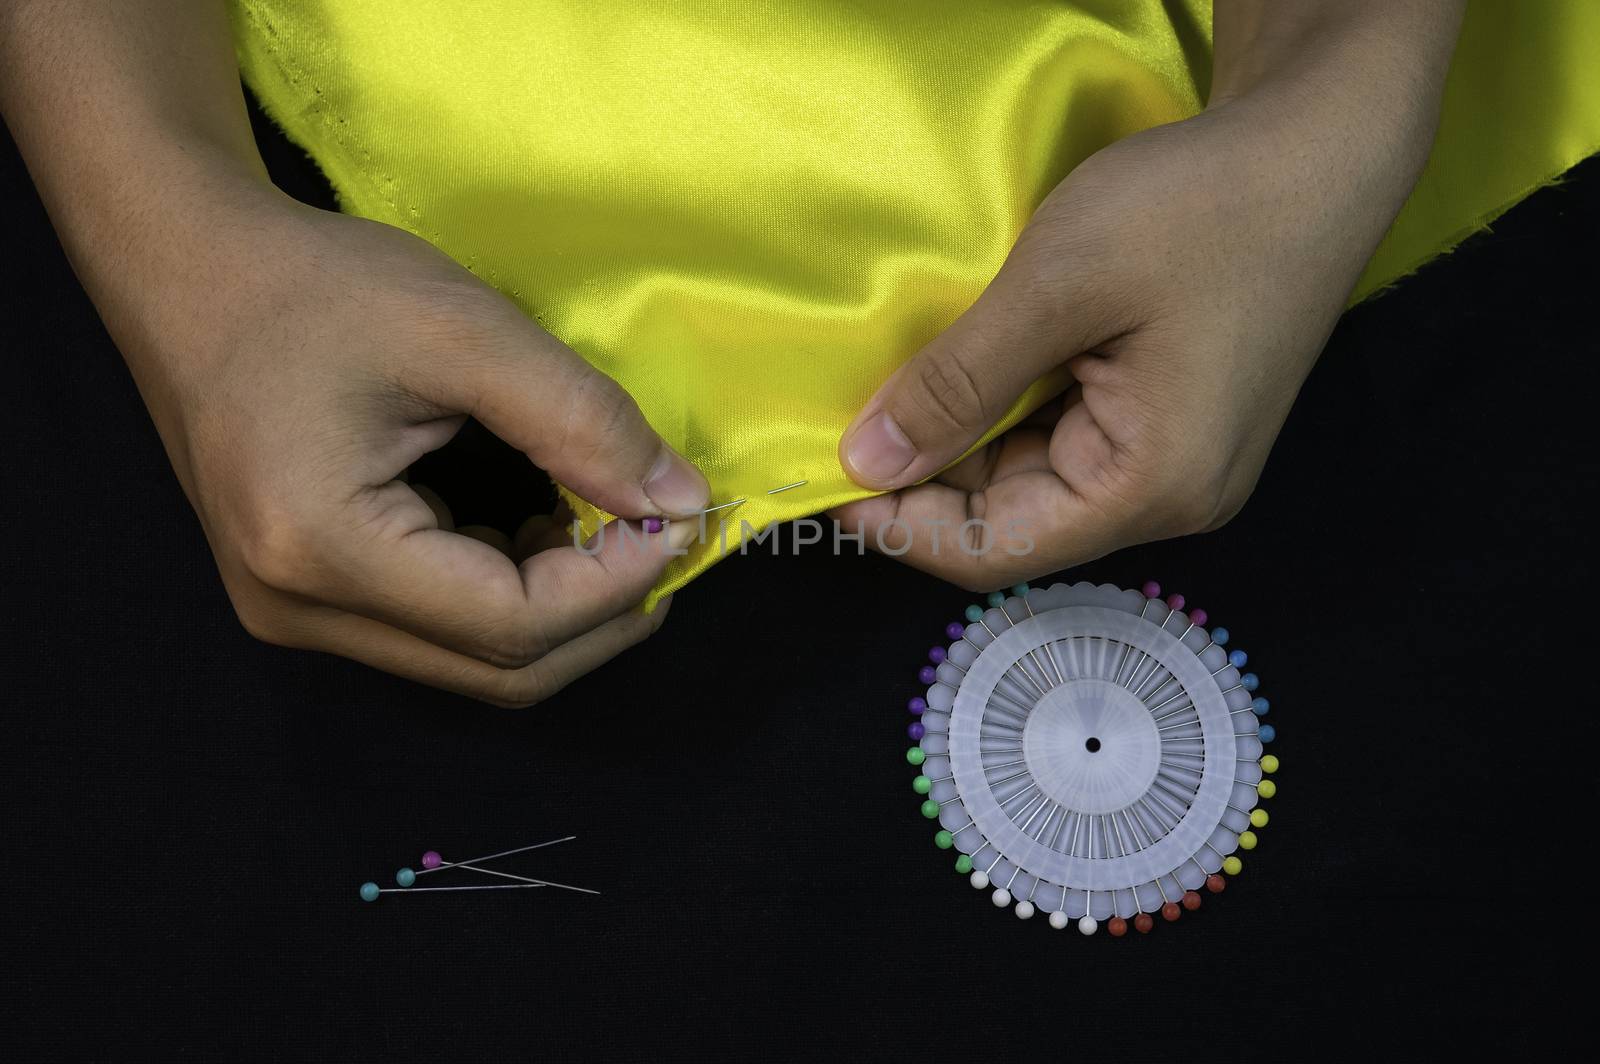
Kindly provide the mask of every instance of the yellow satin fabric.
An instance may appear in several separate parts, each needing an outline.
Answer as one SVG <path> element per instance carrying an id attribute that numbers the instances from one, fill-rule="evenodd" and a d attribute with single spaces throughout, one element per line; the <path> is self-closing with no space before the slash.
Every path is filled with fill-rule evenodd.
<path id="1" fill-rule="evenodd" d="M 751 499 L 729 516 L 758 528 L 862 497 L 836 460 L 840 432 L 889 374 L 970 305 L 993 275 L 1037 202 L 1081 159 L 1130 132 L 1195 114 L 1209 83 L 1211 14 L 1208 0 L 701 0 L 233 0 L 242 72 L 267 110 L 328 174 L 346 211 L 415 231 L 466 265 L 631 392 L 660 433 L 709 476 L 715 500 Z M 1486 0 L 1472 4 L 1447 89 L 1442 130 L 1426 175 L 1361 280 L 1359 299 L 1453 245 L 1530 191 L 1600 147 L 1600 1 Z M 715 541 L 672 565 L 655 595 L 678 589 L 721 555 Z M 1059 385 L 1047 380 L 1029 392 L 994 430 L 1007 428 Z M 769 498 L 765 491 L 800 479 L 808 486 Z M 581 504 L 589 528 L 601 516 Z"/>

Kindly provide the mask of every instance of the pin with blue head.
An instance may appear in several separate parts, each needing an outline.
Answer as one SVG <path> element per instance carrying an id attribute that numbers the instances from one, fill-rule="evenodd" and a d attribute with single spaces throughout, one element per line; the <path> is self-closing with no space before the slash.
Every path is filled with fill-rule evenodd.
<path id="1" fill-rule="evenodd" d="M 463 861 L 445 862 L 437 851 L 429 850 L 422 855 L 420 872 L 410 867 L 401 867 L 393 876 L 398 887 L 382 888 L 375 882 L 363 883 L 359 889 L 359 897 L 366 902 L 373 902 L 385 894 L 449 892 L 500 889 L 522 889 L 550 887 L 587 894 L 599 894 L 594 890 L 506 872 L 482 866 L 485 862 L 573 840 L 574 836 L 568 836 Z M 433 887 L 416 887 L 419 876 L 452 868 L 511 881 L 491 884 Z"/>

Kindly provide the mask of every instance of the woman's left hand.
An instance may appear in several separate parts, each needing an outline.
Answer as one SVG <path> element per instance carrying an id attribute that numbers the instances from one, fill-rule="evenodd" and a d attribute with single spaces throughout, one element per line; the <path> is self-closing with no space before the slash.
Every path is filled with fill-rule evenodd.
<path id="1" fill-rule="evenodd" d="M 840 523 L 916 566 L 975 591 L 996 588 L 1085 561 L 1125 545 L 1218 527 L 1243 506 L 1302 383 L 1319 355 L 1366 262 L 1417 178 L 1431 141 L 1438 96 L 1389 86 L 1373 93 L 1377 71 L 1362 85 L 1316 77 L 1268 77 L 1252 91 L 1215 93 L 1212 106 L 1193 119 L 1145 131 L 1110 145 L 1081 164 L 1042 203 L 989 288 L 961 318 L 889 379 L 840 440 L 840 461 L 858 484 L 890 492 L 834 511 Z M 1064 366 L 1073 382 L 1059 400 L 950 468 L 1035 380 Z"/>

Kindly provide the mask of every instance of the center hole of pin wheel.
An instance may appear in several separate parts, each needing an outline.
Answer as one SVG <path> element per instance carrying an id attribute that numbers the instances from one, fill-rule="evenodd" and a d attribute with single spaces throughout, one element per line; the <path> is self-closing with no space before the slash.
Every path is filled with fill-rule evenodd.
<path id="1" fill-rule="evenodd" d="M 1101 748 L 1101 742 L 1097 737 L 1091 736 L 1085 740 L 1085 747 L 1088 752 L 1093 753 L 1098 752 Z"/>

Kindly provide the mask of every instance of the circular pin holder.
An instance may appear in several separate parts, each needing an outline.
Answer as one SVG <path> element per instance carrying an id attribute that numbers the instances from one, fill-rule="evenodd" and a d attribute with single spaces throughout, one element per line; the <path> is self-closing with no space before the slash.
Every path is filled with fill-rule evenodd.
<path id="1" fill-rule="evenodd" d="M 1023 920 L 1043 911 L 1051 927 L 1093 934 L 1103 925 L 1112 936 L 1151 931 L 1157 914 L 1170 923 L 1202 906 L 1201 889 L 1217 894 L 1244 865 L 1236 851 L 1253 849 L 1269 817 L 1258 801 L 1275 795 L 1278 758 L 1263 751 L 1276 731 L 1259 720 L 1270 710 L 1242 650 L 1229 650 L 1230 634 L 1175 594 L 1163 600 L 1154 581 L 1137 590 L 1081 582 L 990 594 L 987 609 L 974 605 L 945 629 L 950 645 L 933 647 L 918 676 L 928 691 L 910 701 L 912 747 L 905 757 L 919 772 L 913 782 L 924 816 L 939 823 L 934 845 L 958 853 L 955 869 Z"/>

